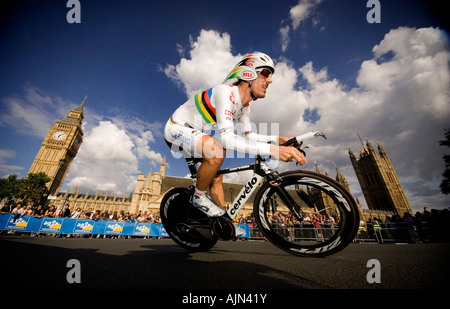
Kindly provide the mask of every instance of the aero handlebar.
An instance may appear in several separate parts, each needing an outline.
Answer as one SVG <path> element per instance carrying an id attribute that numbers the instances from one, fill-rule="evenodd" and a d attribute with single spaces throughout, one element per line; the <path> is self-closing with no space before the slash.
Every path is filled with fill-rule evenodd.
<path id="1" fill-rule="evenodd" d="M 326 139 L 327 139 L 324 133 L 323 133 L 319 131 L 312 131 L 307 133 L 306 133 L 292 138 L 283 144 L 281 145 L 284 146 L 295 146 L 293 147 L 301 146 L 303 142 L 303 141 L 314 138 L 318 137 L 322 137 Z"/>

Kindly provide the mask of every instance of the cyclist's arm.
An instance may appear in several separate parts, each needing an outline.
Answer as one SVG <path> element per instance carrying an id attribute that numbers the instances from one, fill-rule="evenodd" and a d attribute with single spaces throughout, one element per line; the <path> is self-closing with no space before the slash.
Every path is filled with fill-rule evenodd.
<path id="1" fill-rule="evenodd" d="M 270 143 L 278 144 L 279 140 L 278 136 L 270 135 L 265 135 L 259 134 L 253 131 L 251 123 L 249 116 L 249 109 L 248 107 L 248 111 L 240 120 L 241 125 L 242 123 L 243 129 L 243 135 L 250 140 L 257 142 Z"/>
<path id="2" fill-rule="evenodd" d="M 230 91 L 225 87 L 216 87 L 214 94 L 217 126 L 219 130 L 219 134 L 224 148 L 229 150 L 256 155 L 269 156 L 271 152 L 270 144 L 258 142 L 235 134 L 235 131 L 232 113 L 233 107 L 233 103 L 230 98 Z"/>

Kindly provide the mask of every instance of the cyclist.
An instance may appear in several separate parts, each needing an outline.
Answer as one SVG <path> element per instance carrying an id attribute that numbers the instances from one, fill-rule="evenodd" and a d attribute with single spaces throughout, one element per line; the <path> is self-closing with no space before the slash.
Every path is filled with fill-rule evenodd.
<path id="1" fill-rule="evenodd" d="M 295 160 L 302 165 L 307 162 L 304 155 L 294 147 L 278 146 L 291 138 L 284 136 L 268 136 L 258 134 L 252 131 L 249 115 L 251 108 L 250 103 L 254 100 L 265 97 L 268 88 L 272 81 L 272 76 L 275 72 L 274 63 L 268 55 L 260 52 L 255 52 L 245 56 L 228 75 L 222 84 L 197 94 L 178 108 L 166 123 L 164 135 L 165 139 L 171 150 L 181 152 L 186 156 L 199 158 L 203 159 L 197 174 L 197 179 L 193 201 L 193 205 L 204 212 L 210 217 L 222 216 L 225 212 L 224 208 L 223 175 L 216 175 L 224 160 L 226 149 L 255 155 L 270 156 L 282 161 L 290 162 Z M 220 139 L 215 138 L 203 132 L 213 128 L 219 130 Z M 239 124 L 243 130 L 243 136 L 235 133 Z M 207 196 L 206 191 L 209 187 L 211 198 Z"/>

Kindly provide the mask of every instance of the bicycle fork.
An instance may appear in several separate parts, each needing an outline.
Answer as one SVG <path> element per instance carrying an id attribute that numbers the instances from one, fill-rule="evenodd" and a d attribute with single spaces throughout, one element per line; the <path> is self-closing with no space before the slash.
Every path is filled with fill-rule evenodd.
<path id="1" fill-rule="evenodd" d="M 299 222 L 303 222 L 303 213 L 300 208 L 295 201 L 291 196 L 285 189 L 285 188 L 279 186 L 279 181 L 282 179 L 275 175 L 272 180 L 269 181 L 269 185 L 270 184 L 272 188 L 278 195 L 282 201 L 285 205 Z"/>

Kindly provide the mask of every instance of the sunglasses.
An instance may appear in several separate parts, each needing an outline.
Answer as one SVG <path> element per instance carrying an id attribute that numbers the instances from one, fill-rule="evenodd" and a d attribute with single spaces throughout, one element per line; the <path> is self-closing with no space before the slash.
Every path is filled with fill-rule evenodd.
<path id="1" fill-rule="evenodd" d="M 272 71 L 266 68 L 263 68 L 263 69 L 259 71 L 265 78 L 272 77 L 273 73 Z"/>

